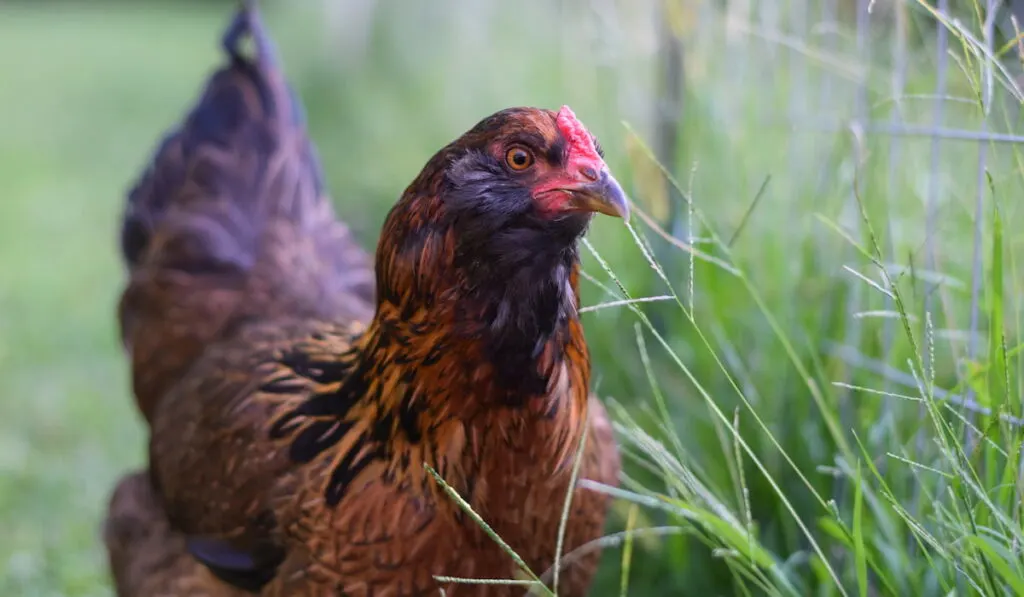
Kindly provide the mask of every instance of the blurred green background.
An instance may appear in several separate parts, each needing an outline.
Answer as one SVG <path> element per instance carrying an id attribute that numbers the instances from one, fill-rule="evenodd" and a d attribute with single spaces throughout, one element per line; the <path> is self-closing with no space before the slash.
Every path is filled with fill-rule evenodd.
<path id="1" fill-rule="evenodd" d="M 978 407 L 1019 414 L 1020 242 L 1022 170 L 1016 144 L 992 144 L 979 159 L 979 143 L 878 134 L 868 122 L 980 129 L 987 106 L 990 129 L 1017 131 L 1020 102 L 1012 25 L 1004 8 L 992 39 L 1001 61 L 985 57 L 984 4 L 956 1 L 950 9 L 960 19 L 947 51 L 936 52 L 936 21 L 925 2 L 881 2 L 863 19 L 855 1 L 561 0 L 319 1 L 265 2 L 265 18 L 284 56 L 288 74 L 303 99 L 338 210 L 368 247 L 374 243 L 385 212 L 434 151 L 488 114 L 510 105 L 571 106 L 597 136 L 640 210 L 700 254 L 673 247 L 639 216 L 633 224 L 657 257 L 669 287 L 620 222 L 596 221 L 589 237 L 632 297 L 677 293 L 680 300 L 644 304 L 645 321 L 621 306 L 583 316 L 596 365 L 596 388 L 613 405 L 629 467 L 609 532 L 621 531 L 640 496 L 657 496 L 657 507 L 640 508 L 630 525 L 670 527 L 666 535 L 640 534 L 634 546 L 608 549 L 594 595 L 884 595 L 1007 594 L 1021 587 L 1018 428 L 987 417 L 973 420 L 989 444 L 972 444 L 956 409 L 929 388 L 965 391 Z M 122 201 L 162 134 L 181 117 L 220 58 L 218 40 L 231 12 L 230 2 L 0 2 L 0 595 L 111 595 L 98 528 L 115 480 L 145 460 L 145 435 L 133 403 L 113 313 L 125 275 L 116 250 Z M 589 306 L 623 296 L 589 254 L 583 300 Z M 893 286 L 855 245 L 870 250 L 875 239 Z M 935 373 L 919 386 L 912 375 L 923 367 Z M 674 190 L 653 157 L 679 182 Z M 983 88 L 994 71 L 991 97 Z"/>

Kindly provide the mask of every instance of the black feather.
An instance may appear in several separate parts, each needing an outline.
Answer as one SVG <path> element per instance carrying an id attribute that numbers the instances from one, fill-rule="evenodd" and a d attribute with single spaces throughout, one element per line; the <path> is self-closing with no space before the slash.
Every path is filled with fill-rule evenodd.
<path id="1" fill-rule="evenodd" d="M 245 591 L 256 594 L 275 577 L 277 569 L 285 558 L 285 551 L 278 546 L 268 545 L 249 551 L 234 548 L 226 542 L 213 539 L 191 537 L 186 540 L 187 550 L 220 580 Z"/>
<path id="2" fill-rule="evenodd" d="M 564 336 L 569 318 L 575 310 L 575 297 L 569 287 L 569 276 L 579 261 L 576 243 L 585 232 L 591 219 L 591 215 L 576 213 L 553 216 L 539 213 L 528 188 L 493 158 L 483 152 L 469 151 L 453 162 L 447 173 L 443 199 L 458 241 L 454 264 L 467 274 L 469 294 L 465 318 L 479 321 L 479 316 L 467 311 L 482 307 L 486 331 L 487 358 L 495 367 L 496 380 L 512 400 L 546 392 L 548 380 L 543 372 L 537 372 L 534 361 L 546 344 L 557 335 Z"/>

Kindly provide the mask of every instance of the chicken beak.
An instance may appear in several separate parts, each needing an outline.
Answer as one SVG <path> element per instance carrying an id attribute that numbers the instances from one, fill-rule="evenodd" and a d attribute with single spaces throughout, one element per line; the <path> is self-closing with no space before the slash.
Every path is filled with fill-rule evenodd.
<path id="1" fill-rule="evenodd" d="M 602 213 L 610 216 L 619 217 L 628 223 L 630 211 L 625 193 L 620 185 L 612 175 L 606 169 L 602 169 L 598 180 L 579 185 L 567 190 L 571 192 L 570 204 L 574 210 Z"/>

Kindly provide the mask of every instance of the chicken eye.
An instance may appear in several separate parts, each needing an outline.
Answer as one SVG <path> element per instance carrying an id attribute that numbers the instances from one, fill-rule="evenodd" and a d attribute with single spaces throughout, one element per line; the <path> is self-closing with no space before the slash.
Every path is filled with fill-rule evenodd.
<path id="1" fill-rule="evenodd" d="M 533 164 L 534 160 L 532 153 L 521 147 L 512 147 L 507 152 L 505 157 L 507 165 L 514 170 L 519 171 L 525 170 Z"/>

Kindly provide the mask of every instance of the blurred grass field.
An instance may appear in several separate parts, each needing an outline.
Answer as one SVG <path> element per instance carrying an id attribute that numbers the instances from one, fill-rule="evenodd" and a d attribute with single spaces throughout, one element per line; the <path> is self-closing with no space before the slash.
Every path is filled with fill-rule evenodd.
<path id="1" fill-rule="evenodd" d="M 628 550 L 609 549 L 594 595 L 1024 595 L 1017 428 L 979 416 L 987 443 L 964 449 L 960 419 L 933 398 L 932 383 L 915 384 L 911 368 L 934 368 L 934 388 L 971 389 L 978 405 L 1020 416 L 1020 244 L 1022 163 L 1016 146 L 994 145 L 986 158 L 981 233 L 980 350 L 968 359 L 978 144 L 944 142 L 932 177 L 930 139 L 850 134 L 859 85 L 867 100 L 863 116 L 884 122 L 893 108 L 889 46 L 895 24 L 891 7 L 873 15 L 873 57 L 859 51 L 849 22 L 793 33 L 785 4 L 774 20 L 727 11 L 719 3 L 683 1 L 668 13 L 685 44 L 686 84 L 676 162 L 666 165 L 697 210 L 690 235 L 714 263 L 669 246 L 638 216 L 633 225 L 654 246 L 670 290 L 620 222 L 596 221 L 589 238 L 625 289 L 635 298 L 676 292 L 681 300 L 642 305 L 652 327 L 623 307 L 584 314 L 600 395 L 607 397 L 620 424 L 629 467 L 610 532 L 627 525 L 629 502 L 656 495 L 634 524 L 671 527 L 667 536 L 640 535 Z M 217 42 L 230 10 L 226 3 L 25 3 L 0 3 L 0 516 L 0 596 L 111 595 L 98 528 L 116 477 L 145 461 L 145 436 L 132 402 L 113 313 L 124 278 L 116 248 L 122 198 L 162 133 L 180 118 L 219 59 Z M 571 106 L 600 138 L 612 165 L 643 213 L 666 214 L 672 193 L 648 152 L 656 121 L 656 2 L 519 2 L 513 11 L 504 3 L 460 0 L 415 4 L 379 1 L 371 21 L 358 21 L 354 2 L 338 23 L 324 18 L 320 3 L 271 4 L 266 17 L 307 111 L 339 212 L 371 247 L 386 209 L 436 149 L 494 110 L 513 105 Z M 901 106 L 907 122 L 931 123 L 935 80 L 934 23 L 920 4 L 908 2 L 909 75 Z M 945 114 L 947 126 L 979 128 L 979 80 L 986 64 L 954 36 Z M 586 255 L 585 305 L 623 298 L 598 261 Z M 991 127 L 1014 131 L 1020 104 L 997 77 Z M 855 243 L 871 252 L 872 238 L 853 197 L 854 183 L 894 283 L 890 285 Z M 966 4 L 964 28 L 977 27 Z M 833 382 L 890 393 L 880 396 Z M 930 209 L 935 231 L 925 233 Z"/>

